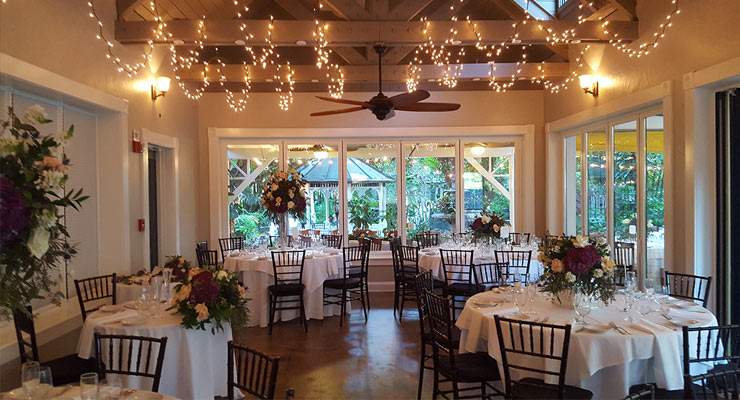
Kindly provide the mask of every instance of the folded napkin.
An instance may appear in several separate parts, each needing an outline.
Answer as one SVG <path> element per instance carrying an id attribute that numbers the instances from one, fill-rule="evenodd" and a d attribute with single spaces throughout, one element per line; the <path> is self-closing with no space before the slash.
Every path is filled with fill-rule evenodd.
<path id="1" fill-rule="evenodd" d="M 669 390 L 675 390 L 680 389 L 683 385 L 681 353 L 680 333 L 669 328 L 658 324 L 645 318 L 641 318 L 639 325 L 652 333 L 655 338 L 654 363 L 657 366 L 654 368 L 656 381 L 659 387 L 663 387 Z"/>
<path id="2" fill-rule="evenodd" d="M 103 326 L 129 318 L 139 316 L 137 311 L 127 309 L 127 310 L 111 314 L 109 313 L 103 313 L 97 312 L 90 314 L 84 324 L 80 334 L 80 338 L 78 342 L 78 354 L 81 348 L 85 348 L 90 349 L 94 339 L 95 328 L 98 327 Z"/>

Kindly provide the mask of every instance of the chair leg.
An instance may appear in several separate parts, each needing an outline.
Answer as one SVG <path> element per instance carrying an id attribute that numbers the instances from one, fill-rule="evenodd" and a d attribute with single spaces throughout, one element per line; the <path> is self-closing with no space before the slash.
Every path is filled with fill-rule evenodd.
<path id="1" fill-rule="evenodd" d="M 366 303 L 365 290 L 363 286 L 361 284 L 360 289 L 360 299 L 364 314 L 365 318 L 365 323 L 367 323 L 368 319 L 368 306 Z"/>
<path id="2" fill-rule="evenodd" d="M 274 302 L 276 298 L 271 294 L 270 293 L 269 300 L 269 309 L 268 334 L 271 335 L 273 326 L 276 303 L 275 305 Z"/>
<path id="3" fill-rule="evenodd" d="M 394 285 L 394 317 L 396 317 L 398 309 L 399 303 L 399 286 L 397 282 L 395 282 Z"/>
<path id="4" fill-rule="evenodd" d="M 453 391 L 453 400 L 459 400 L 459 389 L 457 381 L 453 379 L 452 381 Z"/>
<path id="5" fill-rule="evenodd" d="M 304 332 L 307 333 L 308 331 L 308 327 L 305 310 L 304 303 L 303 292 L 301 292 L 300 299 L 300 317 L 302 322 L 304 326 Z"/>
<path id="6" fill-rule="evenodd" d="M 436 400 L 439 395 L 439 375 L 437 369 L 436 362 L 434 367 L 433 384 L 433 389 L 432 400 Z"/>
<path id="7" fill-rule="evenodd" d="M 426 345 L 422 340 L 421 345 L 419 372 L 418 388 L 417 393 L 417 400 L 421 400 L 423 387 L 423 380 L 425 367 L 426 349 Z"/>
<path id="8" fill-rule="evenodd" d="M 369 278 L 365 277 L 364 282 L 366 301 L 367 299 L 367 310 L 369 311 L 371 308 L 369 290 L 369 286 L 368 279 Z"/>
<path id="9" fill-rule="evenodd" d="M 401 285 L 400 286 L 400 294 L 401 298 L 399 312 L 399 322 L 403 321 L 402 320 L 406 297 L 406 289 L 404 284 L 403 284 Z"/>
<path id="10" fill-rule="evenodd" d="M 340 316 L 340 327 L 343 326 L 343 321 L 345 316 L 346 308 L 346 289 L 342 289 L 341 294 L 341 298 L 340 311 L 341 309 Z"/>

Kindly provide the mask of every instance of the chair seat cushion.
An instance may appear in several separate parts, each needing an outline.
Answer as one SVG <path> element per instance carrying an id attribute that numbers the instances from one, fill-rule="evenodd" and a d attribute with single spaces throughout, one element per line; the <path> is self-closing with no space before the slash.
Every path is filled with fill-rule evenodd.
<path id="1" fill-rule="evenodd" d="M 455 349 L 459 347 L 461 332 L 458 327 L 453 325 L 452 328 L 452 344 Z M 433 335 L 431 332 L 425 332 L 422 340 L 427 344 L 432 345 Z"/>
<path id="2" fill-rule="evenodd" d="M 485 287 L 481 285 L 470 283 L 452 283 L 447 288 L 449 295 L 458 295 L 471 296 L 475 294 L 484 291 Z"/>
<path id="3" fill-rule="evenodd" d="M 483 382 L 496 381 L 500 380 L 500 376 L 498 366 L 495 360 L 486 353 L 463 353 L 455 355 L 455 370 L 452 369 L 449 357 L 439 357 L 439 370 L 442 375 L 452 379 L 454 375 L 459 382 Z"/>
<path id="4" fill-rule="evenodd" d="M 558 386 L 553 384 L 546 384 L 543 380 L 534 378 L 525 378 L 513 383 L 512 388 L 512 396 L 516 398 L 537 399 L 553 399 L 558 398 Z M 569 399 L 591 399 L 593 394 L 588 390 L 572 386 L 566 385 L 564 389 L 564 398 Z"/>
<path id="5" fill-rule="evenodd" d="M 356 288 L 360 287 L 362 282 L 360 278 L 349 278 L 345 280 L 343 279 L 332 279 L 324 281 L 324 286 L 328 288 L 335 289 L 349 289 Z"/>
<path id="6" fill-rule="evenodd" d="M 301 295 L 305 286 L 303 284 L 295 283 L 289 283 L 291 284 L 286 284 L 272 285 L 268 287 L 269 292 L 275 295 Z"/>
<path id="7" fill-rule="evenodd" d="M 78 382 L 81 374 L 89 372 L 97 372 L 96 360 L 94 358 L 86 359 L 80 358 L 75 353 L 64 357 L 41 363 L 42 365 L 50 368 L 52 372 L 53 382 L 55 386 L 60 386 Z"/>

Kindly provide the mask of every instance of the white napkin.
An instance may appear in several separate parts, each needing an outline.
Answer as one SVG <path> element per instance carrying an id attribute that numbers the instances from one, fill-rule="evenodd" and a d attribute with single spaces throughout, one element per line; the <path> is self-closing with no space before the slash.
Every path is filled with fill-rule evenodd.
<path id="1" fill-rule="evenodd" d="M 79 352 L 79 346 L 83 343 L 92 343 L 94 339 L 94 334 L 95 328 L 101 326 L 137 316 L 139 312 L 132 310 L 127 310 L 113 314 L 105 313 L 94 313 L 89 315 L 80 333 L 80 338 L 78 344 L 78 354 Z"/>
<path id="2" fill-rule="evenodd" d="M 681 388 L 683 384 L 681 354 L 680 333 L 676 332 L 669 328 L 660 325 L 645 318 L 640 319 L 641 326 L 651 331 L 655 339 L 654 345 L 655 349 L 654 353 L 655 365 L 664 365 L 668 368 L 655 368 L 655 376 L 658 387 L 663 387 L 669 390 L 676 390 Z"/>

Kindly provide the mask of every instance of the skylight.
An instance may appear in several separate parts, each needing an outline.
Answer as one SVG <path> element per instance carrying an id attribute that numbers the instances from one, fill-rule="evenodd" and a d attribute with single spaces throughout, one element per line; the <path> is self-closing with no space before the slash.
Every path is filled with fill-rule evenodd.
<path id="1" fill-rule="evenodd" d="M 553 19 L 553 17 L 556 13 L 559 1 L 562 4 L 565 0 L 515 0 L 519 6 L 526 10 L 535 18 L 539 20 L 548 20 Z"/>

